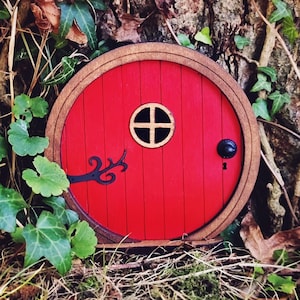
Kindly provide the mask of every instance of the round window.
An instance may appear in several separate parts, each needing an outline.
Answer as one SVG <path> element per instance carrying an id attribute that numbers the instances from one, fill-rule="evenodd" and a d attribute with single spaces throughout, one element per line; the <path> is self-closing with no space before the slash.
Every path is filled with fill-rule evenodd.
<path id="1" fill-rule="evenodd" d="M 130 120 L 130 131 L 133 138 L 137 143 L 145 147 L 150 148 L 157 148 L 162 146 L 170 140 L 173 135 L 175 127 L 174 119 L 172 113 L 164 106 L 160 104 L 156 103 L 147 103 L 137 108 L 133 113 Z"/>

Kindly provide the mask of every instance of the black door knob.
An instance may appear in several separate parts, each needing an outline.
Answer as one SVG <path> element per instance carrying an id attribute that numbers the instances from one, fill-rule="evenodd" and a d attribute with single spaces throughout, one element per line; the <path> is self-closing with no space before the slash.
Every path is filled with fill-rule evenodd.
<path id="1" fill-rule="evenodd" d="M 232 140 L 228 139 L 223 139 L 218 143 L 217 150 L 218 154 L 223 158 L 233 158 L 237 151 L 237 147 L 236 143 Z"/>

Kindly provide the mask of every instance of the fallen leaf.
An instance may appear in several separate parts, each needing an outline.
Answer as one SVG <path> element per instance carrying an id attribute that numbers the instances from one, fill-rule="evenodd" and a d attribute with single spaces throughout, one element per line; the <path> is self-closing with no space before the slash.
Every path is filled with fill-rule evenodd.
<path id="1" fill-rule="evenodd" d="M 161 13 L 167 18 L 171 18 L 175 16 L 174 12 L 173 12 L 169 9 L 172 7 L 171 2 L 172 4 L 172 0 L 155 0 L 155 2 L 156 6 Z"/>
<path id="2" fill-rule="evenodd" d="M 35 3 L 31 4 L 31 9 L 35 18 L 35 22 L 38 28 L 43 31 L 49 30 L 58 35 L 59 30 L 61 10 L 55 5 L 55 0 L 35 0 Z M 79 44 L 87 44 L 88 40 L 86 36 L 79 28 L 75 21 L 72 25 L 69 30 L 65 38 L 68 39 Z"/>
<path id="3" fill-rule="evenodd" d="M 279 250 L 284 249 L 287 251 L 292 251 L 300 247 L 300 227 L 289 230 L 279 232 L 267 239 L 264 238 L 260 228 L 256 222 L 251 212 L 248 212 L 242 221 L 241 226 L 240 235 L 243 241 L 245 246 L 250 252 L 252 256 L 258 260 L 263 263 L 273 263 L 273 254 L 275 250 Z"/>
<path id="4" fill-rule="evenodd" d="M 77 22 L 74 22 L 67 35 L 66 34 L 66 39 L 68 39 L 79 44 L 87 44 L 88 40 L 86 35 L 82 32 L 76 23 Z"/>
<path id="5" fill-rule="evenodd" d="M 35 3 L 37 4 L 31 4 L 31 9 L 34 15 L 36 20 L 35 22 L 38 27 L 42 30 L 50 30 L 51 29 L 54 33 L 58 33 L 59 24 L 60 20 L 60 11 L 58 7 L 56 5 L 54 0 L 36 0 Z M 44 29 L 46 24 L 50 27 L 46 29 Z"/>
<path id="6" fill-rule="evenodd" d="M 52 28 L 52 26 L 48 19 L 47 19 L 43 13 L 43 12 L 40 7 L 35 4 L 31 4 L 31 10 L 35 18 L 35 23 L 38 28 L 42 31 L 50 31 Z"/>
<path id="7" fill-rule="evenodd" d="M 122 25 L 117 29 L 115 37 L 118 42 L 125 41 L 131 41 L 134 43 L 140 42 L 141 41 L 140 36 L 138 32 L 138 29 L 140 25 L 144 20 L 144 19 L 125 13 L 124 13 L 119 16 L 119 19 Z"/>

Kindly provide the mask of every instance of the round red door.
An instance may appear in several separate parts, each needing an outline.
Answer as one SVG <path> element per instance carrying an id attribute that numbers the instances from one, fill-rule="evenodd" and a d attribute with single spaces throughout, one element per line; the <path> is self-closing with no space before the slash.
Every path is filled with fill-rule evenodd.
<path id="1" fill-rule="evenodd" d="M 227 209 L 232 210 L 238 205 L 239 198 L 243 193 L 250 194 L 247 187 L 247 177 L 250 172 L 250 160 L 254 168 L 258 168 L 258 151 L 251 152 L 258 142 L 251 142 L 251 134 L 246 133 L 249 139 L 250 153 L 244 142 L 245 136 L 245 119 L 241 120 L 243 112 L 238 101 L 236 109 L 227 95 L 237 98 L 231 91 L 231 87 L 223 85 L 218 76 L 214 84 L 210 69 L 206 75 L 180 60 L 174 59 L 159 59 L 150 55 L 147 59 L 133 58 L 111 66 L 104 64 L 104 71 L 89 78 L 80 88 L 72 81 L 70 86 L 78 90 L 74 96 L 69 89 L 67 100 L 71 99 L 66 107 L 62 99 L 52 114 L 52 123 L 60 121 L 61 125 L 51 125 L 49 131 L 54 130 L 52 142 L 54 160 L 58 161 L 67 174 L 71 183 L 67 197 L 83 215 L 93 222 L 96 228 L 100 228 L 101 234 L 107 240 L 117 241 L 126 236 L 131 240 L 167 240 L 187 237 L 219 218 L 221 226 L 230 213 L 222 217 L 222 211 Z M 215 223 L 213 230 L 218 230 L 219 224 Z M 114 59 L 107 59 L 109 65 Z M 97 73 L 96 68 L 89 73 Z M 235 197 L 234 204 L 229 202 Z M 203 233 L 204 238 L 210 233 Z M 239 187 L 240 180 L 243 186 Z"/>
<path id="2" fill-rule="evenodd" d="M 159 43 L 145 43 L 125 46 L 102 55 L 81 69 L 62 90 L 52 109 L 47 123 L 46 134 L 49 138 L 49 146 L 44 153 L 48 158 L 60 164 L 67 174 L 71 184 L 64 196 L 69 206 L 90 223 L 96 232 L 100 243 L 134 242 L 140 246 L 168 244 L 171 239 L 196 241 L 215 237 L 232 222 L 247 202 L 256 180 L 260 159 L 260 145 L 256 120 L 249 101 L 237 83 L 216 63 L 195 51 L 181 46 Z"/>

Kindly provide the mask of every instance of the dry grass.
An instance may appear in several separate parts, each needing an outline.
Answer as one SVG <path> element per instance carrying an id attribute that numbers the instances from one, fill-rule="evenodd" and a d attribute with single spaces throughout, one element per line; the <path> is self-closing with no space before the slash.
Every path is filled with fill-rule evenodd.
<path id="1" fill-rule="evenodd" d="M 299 299 L 297 295 L 281 298 L 279 293 L 275 291 L 267 292 L 268 284 L 266 280 L 267 274 L 274 272 L 285 275 L 292 274 L 296 278 L 300 271 L 295 268 L 298 262 L 288 266 L 258 264 L 250 255 L 240 250 L 238 254 L 232 251 L 224 250 L 223 246 L 187 249 L 183 247 L 168 249 L 161 248 L 132 250 L 128 251 L 119 249 L 110 250 L 101 249 L 91 258 L 85 261 L 74 260 L 73 268 L 66 276 L 62 277 L 44 261 L 40 262 L 30 268 L 22 269 L 23 249 L 13 246 L 2 247 L 1 256 L 0 299 L 16 299 L 20 300 L 39 299 L 68 299 L 72 300 L 87 299 L 158 299 L 191 300 L 220 299 Z M 262 275 L 256 276 L 254 270 L 260 266 L 266 272 Z"/>

